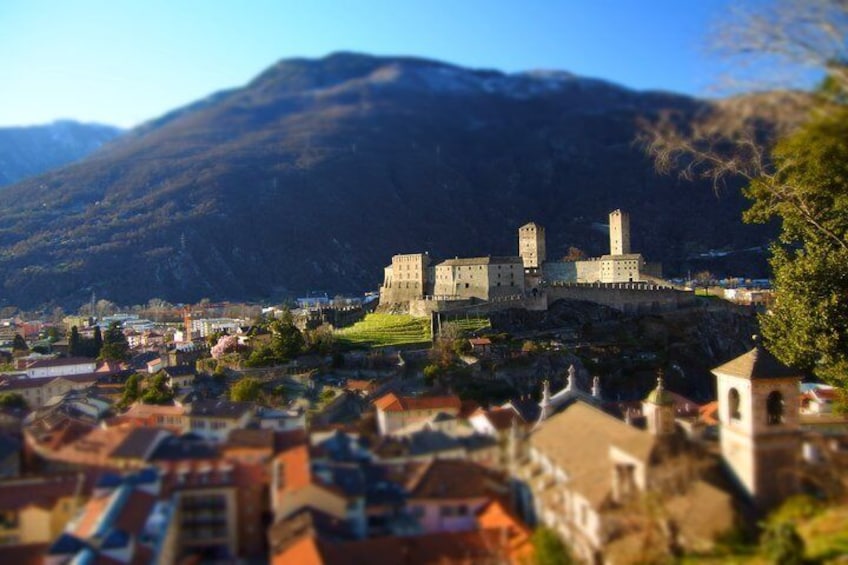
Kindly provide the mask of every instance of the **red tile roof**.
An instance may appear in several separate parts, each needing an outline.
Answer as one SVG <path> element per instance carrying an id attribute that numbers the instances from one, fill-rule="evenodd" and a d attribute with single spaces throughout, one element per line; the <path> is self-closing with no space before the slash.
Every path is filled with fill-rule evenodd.
<path id="1" fill-rule="evenodd" d="M 415 410 L 443 411 L 447 409 L 452 409 L 458 411 L 462 408 L 462 404 L 458 396 L 426 396 L 416 397 L 398 396 L 393 393 L 389 393 L 377 399 L 374 403 L 375 407 L 379 410 L 394 412 L 399 412 Z"/>
<path id="2" fill-rule="evenodd" d="M 411 476 L 406 485 L 412 499 L 462 499 L 486 497 L 493 496 L 497 490 L 505 484 L 502 477 L 494 472 L 470 461 L 447 459 L 437 459 L 431 461 Z"/>
<path id="3" fill-rule="evenodd" d="M 478 563 L 501 563 L 505 555 L 509 555 L 509 547 L 505 543 L 499 530 L 490 529 L 478 531 L 428 534 L 419 536 L 399 537 L 389 536 L 353 541 L 336 542 L 316 539 L 309 534 L 287 547 L 284 551 L 273 556 L 271 563 L 281 565 L 285 564 L 366 565 L 472 565 Z"/>

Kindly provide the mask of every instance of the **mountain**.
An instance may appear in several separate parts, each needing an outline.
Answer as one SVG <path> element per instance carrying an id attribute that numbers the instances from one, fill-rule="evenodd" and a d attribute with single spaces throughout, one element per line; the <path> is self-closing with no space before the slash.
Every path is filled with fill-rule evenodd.
<path id="1" fill-rule="evenodd" d="M 122 133 L 122 129 L 98 124 L 85 124 L 72 121 L 58 121 L 50 124 L 37 126 L 0 128 L 0 187 L 5 186 L 81 159 Z"/>
<path id="2" fill-rule="evenodd" d="M 179 302 L 213 299 L 263 299 L 319 289 L 340 293 L 376 289 L 392 254 L 427 251 L 436 258 L 517 252 L 517 227 L 530 220 L 546 225 L 549 257 L 563 256 L 571 244 L 597 255 L 609 248 L 602 224 L 612 208 L 630 211 L 634 249 L 678 272 L 699 267 L 691 258 L 715 249 L 732 250 L 762 245 L 771 233 L 768 227 L 742 225 L 739 215 L 746 204 L 736 189 L 717 195 L 709 184 L 695 185 L 655 174 L 651 161 L 634 141 L 640 120 L 669 108 L 692 114 L 709 102 L 661 92 L 640 92 L 562 72 L 505 73 L 468 69 L 429 60 L 339 53 L 318 60 L 292 59 L 279 62 L 242 88 L 218 93 L 132 130 L 82 161 L 0 191 L 0 301 L 24 307 L 50 303 L 76 307 L 92 295 L 129 305 L 157 297 Z"/>

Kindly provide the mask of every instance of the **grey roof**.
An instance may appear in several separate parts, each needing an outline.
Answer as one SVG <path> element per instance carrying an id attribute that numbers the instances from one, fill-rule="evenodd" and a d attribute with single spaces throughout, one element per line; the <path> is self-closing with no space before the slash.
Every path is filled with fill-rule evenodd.
<path id="1" fill-rule="evenodd" d="M 150 456 L 158 445 L 167 437 L 172 434 L 162 429 L 145 427 L 140 427 L 132 430 L 116 448 L 110 453 L 110 457 L 128 459 L 137 459 L 144 460 Z"/>
<path id="2" fill-rule="evenodd" d="M 445 260 L 436 266 L 464 266 L 479 265 L 502 264 L 519 264 L 523 265 L 523 259 L 517 256 L 487 256 L 483 257 L 459 258 Z"/>
<path id="3" fill-rule="evenodd" d="M 792 378 L 802 378 L 801 373 L 783 364 L 762 346 L 759 342 L 752 350 L 712 370 L 714 374 L 721 374 L 753 380 Z"/>
<path id="4" fill-rule="evenodd" d="M 188 406 L 188 415 L 195 417 L 199 416 L 204 417 L 239 419 L 256 407 L 253 402 L 237 402 L 225 400 L 197 400 Z"/>
<path id="5" fill-rule="evenodd" d="M 610 446 L 615 446 L 640 461 L 647 462 L 655 444 L 655 437 L 647 432 L 637 429 L 581 400 L 577 400 L 565 410 L 544 421 L 530 437 L 530 445 L 549 458 L 553 464 L 567 472 L 573 488 L 597 508 L 610 492 L 612 467 L 609 455 Z"/>
<path id="6" fill-rule="evenodd" d="M 197 375 L 196 367 L 192 365 L 178 365 L 164 368 L 163 370 L 167 375 L 171 377 Z"/>
<path id="7" fill-rule="evenodd" d="M 191 434 L 185 434 L 182 436 L 170 436 L 161 441 L 149 458 L 152 461 L 171 461 L 180 460 L 217 458 L 219 455 L 216 448 L 203 439 Z"/>

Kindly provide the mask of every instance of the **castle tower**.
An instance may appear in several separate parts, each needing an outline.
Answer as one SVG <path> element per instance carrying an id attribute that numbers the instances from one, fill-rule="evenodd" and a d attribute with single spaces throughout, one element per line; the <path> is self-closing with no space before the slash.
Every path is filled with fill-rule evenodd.
<path id="1" fill-rule="evenodd" d="M 630 239 L 630 229 L 629 214 L 620 210 L 615 210 L 609 214 L 610 236 L 610 254 L 614 256 L 617 255 L 629 254 L 631 252 Z"/>
<path id="2" fill-rule="evenodd" d="M 781 363 L 765 349 L 754 336 L 755 346 L 752 350 L 711 371 L 716 376 L 719 408 L 721 449 L 724 461 L 738 483 L 748 494 L 760 510 L 765 511 L 776 506 L 798 489 L 798 462 L 801 450 L 799 418 L 799 373 Z"/>
<path id="3" fill-rule="evenodd" d="M 531 222 L 519 227 L 518 242 L 519 255 L 523 261 L 524 269 L 539 269 L 546 260 L 546 250 L 545 231 L 544 227 L 533 222 Z"/>
<path id="4" fill-rule="evenodd" d="M 673 397 L 664 388 L 663 374 L 661 370 L 658 375 L 656 388 L 652 390 L 643 402 L 643 413 L 645 417 L 648 430 L 652 435 L 659 436 L 673 435 L 675 428 L 674 405 Z"/>

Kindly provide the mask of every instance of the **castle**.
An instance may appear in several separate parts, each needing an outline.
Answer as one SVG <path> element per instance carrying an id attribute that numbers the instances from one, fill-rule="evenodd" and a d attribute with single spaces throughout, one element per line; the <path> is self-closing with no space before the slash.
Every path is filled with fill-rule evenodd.
<path id="1" fill-rule="evenodd" d="M 629 213 L 617 209 L 609 214 L 610 230 L 610 253 L 601 257 L 575 261 L 547 259 L 545 228 L 533 221 L 518 228 L 518 256 L 489 256 L 448 259 L 434 266 L 428 253 L 402 254 L 392 256 L 392 264 L 384 268 L 384 282 L 380 289 L 380 303 L 384 305 L 401 304 L 409 305 L 412 301 L 427 300 L 448 303 L 462 301 L 487 301 L 524 296 L 530 290 L 536 295 L 540 287 L 552 285 L 594 283 L 657 283 L 661 273 L 661 265 L 647 263 L 641 253 L 631 253 Z"/>

